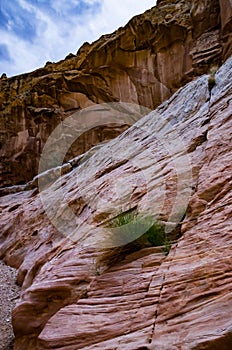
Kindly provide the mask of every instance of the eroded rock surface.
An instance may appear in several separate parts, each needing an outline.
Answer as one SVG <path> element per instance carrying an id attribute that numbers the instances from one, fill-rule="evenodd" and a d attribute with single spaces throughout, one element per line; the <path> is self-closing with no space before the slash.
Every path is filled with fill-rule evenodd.
<path id="1" fill-rule="evenodd" d="M 68 116 L 74 112 L 96 103 L 119 101 L 135 103 L 153 109 L 169 97 L 181 86 L 195 77 L 209 71 L 210 65 L 214 64 L 218 65 L 231 55 L 231 0 L 159 1 L 157 6 L 139 16 L 134 17 L 126 26 L 109 35 L 104 35 L 97 41 L 91 44 L 85 43 L 75 55 L 70 55 L 63 61 L 56 63 L 48 63 L 42 68 L 31 73 L 14 77 L 7 79 L 4 75 L 0 81 L 0 121 L 1 125 L 0 146 L 1 167 L 0 172 L 0 186 L 20 184 L 30 181 L 37 173 L 40 155 L 44 145 L 52 130 Z M 82 135 L 75 146 L 70 152 L 70 158 L 83 153 L 97 143 L 114 138 L 127 128 L 127 125 L 104 125 Z"/>
<path id="2" fill-rule="evenodd" d="M 126 349 L 174 350 L 181 349 L 219 349 L 230 350 L 232 329 L 231 219 L 232 215 L 231 149 L 232 59 L 229 59 L 215 75 L 215 85 L 209 97 L 208 84 L 208 75 L 204 75 L 182 88 L 158 108 L 115 139 L 106 144 L 84 163 L 58 180 L 48 189 L 42 192 L 45 209 L 41 203 L 41 197 L 36 189 L 1 197 L 1 255 L 8 264 L 19 268 L 18 281 L 22 286 L 23 294 L 13 313 L 13 324 L 16 338 L 15 350 L 54 349 L 70 350 L 83 349 Z M 104 245 L 108 237 L 107 223 L 121 212 L 134 208 L 141 212 L 155 214 L 170 226 L 183 217 L 187 198 L 189 203 L 181 229 L 182 236 L 172 247 L 167 257 L 162 248 L 150 247 L 131 253 L 113 265 L 100 263 Z"/>

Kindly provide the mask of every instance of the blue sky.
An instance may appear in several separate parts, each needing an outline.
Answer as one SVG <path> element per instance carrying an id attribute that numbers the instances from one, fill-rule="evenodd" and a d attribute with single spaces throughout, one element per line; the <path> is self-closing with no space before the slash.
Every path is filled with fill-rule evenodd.
<path id="1" fill-rule="evenodd" d="M 97 39 L 103 34 L 107 34 L 124 25 L 135 15 L 141 13 L 155 5 L 156 0 L 0 0 L 0 74 L 5 73 L 9 76 L 20 74 L 44 66 L 47 61 L 57 61 L 64 58 L 69 52 L 76 53 L 79 47 L 86 41 L 91 42 Z"/>

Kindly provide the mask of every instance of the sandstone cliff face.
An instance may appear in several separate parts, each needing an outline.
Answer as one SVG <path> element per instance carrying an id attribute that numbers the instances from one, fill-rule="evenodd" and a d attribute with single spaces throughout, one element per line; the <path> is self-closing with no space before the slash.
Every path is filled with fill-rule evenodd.
<path id="1" fill-rule="evenodd" d="M 67 59 L 57 63 L 47 63 L 45 67 L 29 74 L 25 74 L 7 79 L 3 76 L 0 82 L 0 118 L 1 122 L 0 149 L 1 164 L 0 181 L 1 186 L 23 183 L 30 180 L 37 174 L 39 158 L 44 145 L 51 132 L 61 121 L 74 112 L 96 103 L 115 101 L 133 102 L 153 109 L 173 94 L 178 88 L 202 73 L 207 73 L 211 64 L 219 64 L 231 55 L 231 18 L 232 12 L 230 0 L 172 1 L 165 0 L 158 2 L 158 6 L 133 19 L 124 27 L 109 35 L 105 35 L 91 45 L 87 43 L 82 46 L 76 55 L 69 55 Z M 113 125 L 108 128 L 98 128 L 87 135 L 83 135 L 74 149 L 70 153 L 70 157 L 80 154 L 99 142 L 115 137 L 128 126 Z"/>
<path id="2" fill-rule="evenodd" d="M 56 349 L 74 350 L 79 349 L 119 350 L 157 349 L 162 350 L 217 349 L 230 350 L 232 341 L 232 324 L 231 315 L 232 307 L 231 242 L 232 193 L 231 164 L 232 150 L 231 146 L 232 124 L 231 112 L 232 74 L 232 58 L 219 69 L 215 77 L 215 84 L 210 98 L 208 88 L 208 75 L 203 75 L 179 90 L 166 102 L 115 139 L 105 145 L 86 161 L 41 193 L 51 202 L 52 223 L 48 218 L 41 201 L 41 196 L 36 189 L 1 197 L 1 255 L 8 264 L 19 268 L 18 280 L 23 290 L 20 301 L 13 312 L 13 324 L 16 337 L 15 350 Z M 147 247 L 127 255 L 110 267 L 102 259 L 101 243 L 105 238 L 105 225 L 120 211 L 126 211 L 132 208 L 158 214 L 162 221 L 174 224 L 176 214 L 183 217 L 184 199 L 190 197 L 185 219 L 181 224 L 181 236 L 172 246 L 168 256 L 164 254 L 162 247 Z M 66 236 L 56 229 L 64 222 Z M 60 191 L 65 194 L 60 202 L 56 204 Z M 76 217 L 75 221 L 70 220 L 70 208 Z"/>

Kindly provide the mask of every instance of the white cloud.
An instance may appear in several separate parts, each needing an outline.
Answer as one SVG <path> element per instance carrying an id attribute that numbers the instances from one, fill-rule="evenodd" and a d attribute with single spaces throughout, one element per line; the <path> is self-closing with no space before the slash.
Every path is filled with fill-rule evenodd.
<path id="1" fill-rule="evenodd" d="M 33 70 L 44 65 L 48 61 L 56 61 L 64 58 L 70 52 L 76 53 L 79 47 L 86 41 L 91 42 L 97 39 L 103 34 L 109 33 L 124 25 L 135 15 L 141 13 L 155 5 L 155 0 L 116 0 L 104 0 L 100 2 L 101 5 L 96 12 L 87 11 L 79 15 L 71 12 L 72 8 L 78 5 L 80 0 L 52 0 L 54 10 L 48 11 L 44 8 L 33 5 L 26 0 L 17 0 L 21 7 L 35 18 L 37 36 L 31 41 L 25 40 L 11 32 L 0 30 L 0 44 L 6 44 L 11 57 L 11 62 L 4 61 L 0 61 L 0 74 L 5 72 L 10 76 Z M 97 2 L 96 0 L 81 0 L 90 6 Z M 54 9 L 57 14 L 55 17 Z"/>

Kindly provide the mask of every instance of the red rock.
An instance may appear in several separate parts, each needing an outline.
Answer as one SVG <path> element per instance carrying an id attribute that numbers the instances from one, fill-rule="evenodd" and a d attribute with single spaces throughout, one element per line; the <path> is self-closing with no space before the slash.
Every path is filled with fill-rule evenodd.
<path id="1" fill-rule="evenodd" d="M 231 123 L 232 60 L 230 57 L 215 75 L 215 83 L 209 96 L 208 75 L 200 76 L 176 92 L 172 97 L 115 139 L 76 158 L 64 167 L 62 178 L 39 193 L 37 178 L 28 184 L 1 190 L 0 205 L 0 256 L 10 265 L 18 268 L 18 282 L 22 287 L 22 295 L 13 313 L 13 323 L 16 340 L 14 350 L 57 349 L 68 350 L 153 349 L 164 350 L 231 349 L 232 309 L 231 240 L 232 194 L 231 171 Z M 22 169 L 16 166 L 11 179 L 13 183 L 32 178 L 33 172 L 27 173 L 38 160 L 41 151 L 40 147 L 55 126 L 77 108 L 83 108 L 92 103 L 121 99 L 142 103 L 153 108 L 193 77 L 207 71 L 209 64 L 219 63 L 231 54 L 230 15 L 230 2 L 225 0 L 215 1 L 211 7 L 208 1 L 188 2 L 161 0 L 159 6 L 131 20 L 126 27 L 92 44 L 85 44 L 77 55 L 24 76 L 1 80 L 4 116 L 9 118 L 10 137 L 2 150 L 7 166 L 14 168 L 13 158 L 18 156 Z M 139 213 L 156 214 L 168 228 L 173 227 L 185 216 L 170 238 L 175 240 L 169 253 L 165 254 L 164 247 L 144 247 L 140 250 L 127 252 L 116 248 L 107 252 L 103 249 L 112 242 L 107 226 L 114 217 L 136 207 Z M 122 131 L 114 128 L 103 137 L 94 133 L 91 141 L 115 136 Z M 91 142 L 85 135 L 82 145 L 82 152 Z M 31 83 L 34 89 L 26 93 Z M 57 170 L 52 169 L 47 172 L 51 175 Z M 111 53 L 116 47 L 114 59 Z"/>
<path id="2" fill-rule="evenodd" d="M 184 85 L 198 75 L 209 72 L 210 65 L 214 64 L 218 65 L 231 55 L 231 4 L 229 0 L 197 1 L 166 1 L 159 1 L 159 5 L 139 16 L 134 17 L 126 26 L 109 35 L 102 36 L 99 40 L 91 44 L 84 44 L 77 54 L 57 63 L 49 63 L 34 72 L 10 78 L 4 76 L 0 81 L 0 97 L 1 143 L 0 156 L 1 160 L 0 179 L 0 186 L 6 186 L 20 184 L 30 181 L 38 173 L 38 164 L 43 147 L 52 130 L 65 118 L 76 111 L 97 103 L 119 101 L 135 103 L 153 109 L 173 94 L 179 87 Z M 115 126 L 99 127 L 80 137 L 79 142 L 72 148 L 67 156 L 70 159 L 85 152 L 95 144 L 116 137 L 128 126 Z"/>
<path id="3" fill-rule="evenodd" d="M 36 189 L 7 195 L 0 198 L 1 212 L 1 255 L 7 263 L 19 268 L 18 282 L 22 284 L 23 294 L 13 313 L 13 324 L 16 337 L 15 350 L 28 349 L 136 349 L 221 349 L 229 350 L 231 343 L 231 252 L 231 110 L 230 103 L 232 62 L 230 58 L 215 75 L 216 84 L 208 101 L 208 76 L 203 76 L 190 83 L 157 109 L 159 119 L 154 112 L 142 119 L 119 137 L 97 150 L 95 154 L 62 178 L 65 201 L 70 205 L 78 220 L 73 222 L 63 203 L 50 202 L 57 221 L 49 222 Z M 139 211 L 158 212 L 164 221 L 175 220 L 175 211 L 180 213 L 185 207 L 185 199 L 191 196 L 185 219 L 181 226 L 182 237 L 178 239 L 166 257 L 162 248 L 146 248 L 130 254 L 108 267 L 100 246 L 108 231 L 104 231 L 105 226 L 122 206 L 124 211 L 137 206 Z M 180 138 L 174 139 L 176 129 L 182 137 L 192 165 L 192 180 L 183 156 L 183 148 L 179 146 Z M 71 240 L 57 231 L 58 224 L 67 229 L 79 226 Z M 56 200 L 60 185 L 58 181 L 47 191 L 49 200 Z M 162 182 L 166 180 L 165 199 L 162 192 Z M 123 186 L 114 187 L 123 179 Z M 180 192 L 176 200 L 178 183 Z M 157 139 L 164 141 L 160 145 Z"/>

